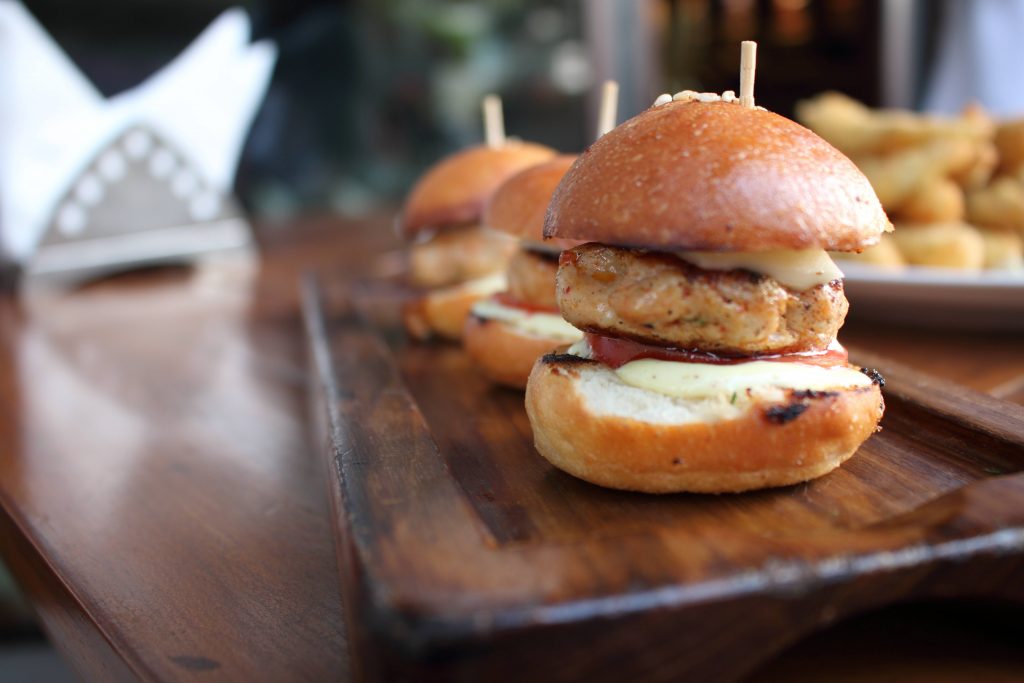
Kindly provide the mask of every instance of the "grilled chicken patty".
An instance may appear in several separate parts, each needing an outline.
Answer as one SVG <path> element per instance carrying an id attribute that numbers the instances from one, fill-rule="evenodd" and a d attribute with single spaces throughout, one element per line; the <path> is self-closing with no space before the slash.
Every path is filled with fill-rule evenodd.
<path id="1" fill-rule="evenodd" d="M 423 287 L 437 287 L 460 283 L 504 270 L 511 254 L 516 249 L 517 241 L 504 233 L 475 226 L 444 230 L 425 242 L 411 246 L 410 271 L 412 284 Z"/>
<path id="2" fill-rule="evenodd" d="M 789 289 L 770 277 L 743 270 L 717 271 L 700 269 L 671 254 L 619 248 L 590 242 L 563 253 L 557 275 L 557 299 L 564 318 L 580 329 L 615 336 L 623 336 L 658 345 L 737 355 L 823 350 L 832 342 L 848 310 L 841 279 L 800 292 Z"/>
<path id="3" fill-rule="evenodd" d="M 515 299 L 537 307 L 557 309 L 555 279 L 558 266 L 558 254 L 519 248 L 511 258 L 508 268 L 508 292 Z"/>

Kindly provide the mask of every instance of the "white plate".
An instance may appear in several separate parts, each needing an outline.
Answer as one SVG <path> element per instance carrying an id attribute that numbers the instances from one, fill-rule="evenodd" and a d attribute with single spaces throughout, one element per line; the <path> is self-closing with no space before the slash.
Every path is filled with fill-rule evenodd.
<path id="1" fill-rule="evenodd" d="M 989 271 L 974 273 L 938 268 L 910 267 L 900 270 L 889 270 L 852 262 L 838 262 L 845 275 L 845 293 L 851 303 L 851 317 L 920 326 L 967 329 L 1024 330 L 1024 271 Z"/>

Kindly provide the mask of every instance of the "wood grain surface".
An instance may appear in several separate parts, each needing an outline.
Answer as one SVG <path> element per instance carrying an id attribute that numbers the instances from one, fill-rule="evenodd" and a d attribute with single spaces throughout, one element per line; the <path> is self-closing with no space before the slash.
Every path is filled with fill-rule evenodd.
<path id="1" fill-rule="evenodd" d="M 847 465 L 823 479 L 793 487 L 738 496 L 649 496 L 600 489 L 565 475 L 536 455 L 519 393 L 489 386 L 455 345 L 412 343 L 376 320 L 388 301 L 343 287 L 331 288 L 335 301 L 313 282 L 307 288 L 307 318 L 323 389 L 338 541 L 343 590 L 358 651 L 355 662 L 366 680 L 435 676 L 498 680 L 544 675 L 546 680 L 735 680 L 793 641 L 836 619 L 903 600 L 959 596 L 1024 601 L 1024 473 L 1024 409 L 857 349 L 862 363 L 878 366 L 889 379 L 884 426 Z"/>
<path id="2" fill-rule="evenodd" d="M 267 226 L 263 236 L 269 258 L 252 264 L 221 260 L 195 269 L 167 269 L 118 278 L 75 292 L 21 303 L 10 295 L 0 302 L 0 454 L 0 501 L 4 512 L 0 541 L 6 562 L 33 603 L 43 625 L 66 659 L 85 680 L 333 680 L 347 677 L 345 639 L 321 468 L 307 444 L 305 359 L 294 286 L 301 268 L 327 263 L 338 269 L 359 269 L 359 255 L 347 252 L 342 241 L 324 239 L 339 227 L 332 222 L 312 221 L 301 225 Z M 372 245 L 378 222 L 363 237 Z"/>
<path id="3" fill-rule="evenodd" d="M 311 268 L 330 278 L 393 273 L 399 266 L 389 214 L 365 221 L 313 217 L 259 227 L 264 256 L 250 276 L 228 263 L 210 264 L 200 272 L 164 270 L 119 277 L 34 308 L 5 293 L 0 302 L 0 551 L 34 606 L 54 644 L 84 680 L 209 681 L 347 680 L 349 670 L 321 449 L 307 440 L 306 358 L 295 284 L 300 271 Z M 958 680 L 1020 680 L 1020 662 L 978 639 L 988 625 L 1020 622 L 973 612 L 953 618 L 881 616 L 862 625 L 852 622 L 769 666 L 763 680 Z M 1024 385 L 1020 338 L 856 328 L 851 322 L 849 342 L 985 391 Z M 472 506 L 463 491 L 451 496 L 476 526 L 478 539 L 505 525 L 505 548 L 530 543 L 507 538 L 579 533 L 581 526 L 545 527 L 510 506 L 481 498 Z M 635 630 L 633 640 L 664 638 L 685 651 L 694 641 L 744 626 L 748 611 L 732 611 L 732 627 L 686 629 L 668 619 L 663 628 Z M 581 654 L 565 653 L 584 672 L 616 660 L 597 632 Z M 929 642 L 908 653 L 906 629 L 919 629 Z M 795 616 L 774 606 L 770 612 L 783 631 Z M 811 605 L 807 609 L 823 622 L 836 623 L 835 612 Z M 609 584 L 645 581 L 647 576 L 607 576 Z M 972 477 L 977 465 L 956 461 L 951 469 Z M 542 485 L 572 492 L 574 484 L 542 481 Z M 614 510 L 630 510 L 628 499 L 610 502 Z M 477 510 L 492 511 L 487 525 Z M 461 465 L 474 466 L 467 452 Z"/>

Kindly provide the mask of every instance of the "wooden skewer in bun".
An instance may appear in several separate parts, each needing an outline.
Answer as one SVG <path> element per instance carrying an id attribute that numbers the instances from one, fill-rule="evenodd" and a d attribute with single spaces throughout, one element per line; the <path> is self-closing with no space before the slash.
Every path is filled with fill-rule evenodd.
<path id="1" fill-rule="evenodd" d="M 500 97 L 494 94 L 489 94 L 483 98 L 482 105 L 483 111 L 485 138 L 487 146 L 493 148 L 497 148 L 504 145 L 506 139 L 504 127 L 502 104 Z"/>
<path id="2" fill-rule="evenodd" d="M 617 118 L 617 109 L 619 88 L 619 84 L 613 80 L 608 80 L 603 83 L 599 111 L 596 138 L 601 137 L 615 127 Z"/>
<path id="3" fill-rule="evenodd" d="M 754 88 L 756 65 L 756 55 L 757 43 L 754 41 L 742 41 L 741 46 L 740 91 L 740 105 L 751 109 L 755 106 L 754 95 Z"/>

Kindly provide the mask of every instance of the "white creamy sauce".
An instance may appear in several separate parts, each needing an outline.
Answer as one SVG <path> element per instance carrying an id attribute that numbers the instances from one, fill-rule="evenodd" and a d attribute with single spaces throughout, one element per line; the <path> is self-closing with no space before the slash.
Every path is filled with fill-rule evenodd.
<path id="1" fill-rule="evenodd" d="M 507 279 L 505 273 L 499 272 L 490 275 L 467 281 L 460 286 L 470 293 L 476 294 L 482 296 L 488 296 L 503 291 L 507 288 Z"/>
<path id="2" fill-rule="evenodd" d="M 771 277 L 780 283 L 794 290 L 803 291 L 834 280 L 843 278 L 843 273 L 824 250 L 811 249 L 807 250 L 778 250 L 759 252 L 701 252 L 697 251 L 677 252 L 679 258 L 705 270 L 723 270 L 744 269 Z"/>
<path id="3" fill-rule="evenodd" d="M 504 305 L 492 299 L 484 299 L 475 303 L 471 312 L 478 317 L 502 321 L 527 334 L 567 342 L 574 342 L 582 339 L 583 333 L 562 318 L 559 314 L 543 312 L 530 311 L 511 306 Z"/>
<path id="4" fill-rule="evenodd" d="M 692 407 L 700 403 L 705 418 L 721 419 L 746 405 L 755 396 L 772 400 L 782 400 L 782 392 L 789 389 L 822 391 L 846 389 L 869 386 L 872 382 L 867 376 L 855 369 L 845 365 L 826 367 L 796 362 L 751 361 L 729 365 L 669 361 L 654 359 L 640 359 L 629 362 L 614 370 L 607 368 L 622 383 L 633 388 L 651 391 L 670 398 L 684 401 Z M 593 358 L 592 350 L 585 339 L 569 346 L 568 353 L 584 358 Z M 836 341 L 830 348 L 841 348 Z"/>
<path id="5" fill-rule="evenodd" d="M 567 349 L 567 353 L 582 358 L 590 359 L 592 356 L 592 351 L 590 345 L 586 339 L 581 338 L 581 339 L 573 344 Z"/>
<path id="6" fill-rule="evenodd" d="M 727 365 L 665 361 L 654 359 L 640 359 L 623 364 L 616 372 L 622 381 L 629 385 L 680 398 L 697 399 L 744 394 L 749 390 L 756 393 L 766 389 L 782 389 L 824 391 L 868 386 L 872 381 L 860 371 L 844 366 L 826 367 L 793 362 L 753 361 Z"/>

